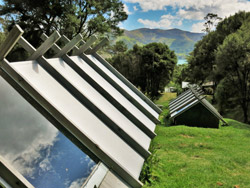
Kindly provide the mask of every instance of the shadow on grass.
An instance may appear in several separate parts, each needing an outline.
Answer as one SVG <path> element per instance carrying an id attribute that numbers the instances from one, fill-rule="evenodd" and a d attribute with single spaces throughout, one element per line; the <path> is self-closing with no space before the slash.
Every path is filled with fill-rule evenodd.
<path id="1" fill-rule="evenodd" d="M 235 120 L 231 119 L 224 118 L 224 120 L 229 124 L 227 125 L 235 128 L 240 129 L 250 130 L 250 125 L 248 124 L 242 123 Z"/>

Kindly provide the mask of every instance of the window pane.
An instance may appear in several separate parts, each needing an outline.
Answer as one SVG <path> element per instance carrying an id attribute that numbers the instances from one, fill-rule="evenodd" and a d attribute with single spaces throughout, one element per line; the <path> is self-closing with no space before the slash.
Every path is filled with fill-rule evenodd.
<path id="1" fill-rule="evenodd" d="M 2 156 L 24 176 L 34 187 L 39 188 L 72 187 L 79 187 L 89 175 L 96 164 L 93 160 L 88 157 L 85 153 L 77 147 L 67 138 L 61 133 L 26 101 L 10 86 L 0 77 L 0 155 Z"/>

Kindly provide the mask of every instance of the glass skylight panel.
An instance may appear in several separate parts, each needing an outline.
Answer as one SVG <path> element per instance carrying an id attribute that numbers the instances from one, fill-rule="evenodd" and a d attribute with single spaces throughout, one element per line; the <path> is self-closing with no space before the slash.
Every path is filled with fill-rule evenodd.
<path id="1" fill-rule="evenodd" d="M 149 147 L 151 139 L 145 134 L 128 119 L 120 112 L 107 100 L 89 84 L 79 75 L 66 63 L 61 59 L 56 58 L 54 59 L 49 59 L 48 61 L 50 64 L 52 66 L 72 84 L 89 100 L 104 113 L 126 132 L 136 141 L 147 150 Z"/>
<path id="2" fill-rule="evenodd" d="M 87 55 L 92 61 L 94 63 L 100 68 L 111 78 L 118 84 L 128 93 L 134 98 L 146 109 L 157 119 L 158 119 L 159 114 L 155 111 L 138 96 L 127 86 L 119 79 L 109 70 L 101 63 L 92 55 Z"/>
<path id="3" fill-rule="evenodd" d="M 76 146 L 66 137 L 61 133 L 26 101 L 7 83 L 1 78 L 0 79 L 0 143 L 0 155 L 7 161 L 32 184 L 35 188 L 53 188 L 57 187 L 64 188 L 80 187 L 92 171 L 96 164 L 92 159 Z"/>
<path id="4" fill-rule="evenodd" d="M 11 63 L 10 66 L 14 69 L 38 92 L 52 105 L 71 122 L 73 126 L 79 130 L 82 134 L 86 136 L 96 144 L 106 153 L 114 159 L 130 173 L 135 177 L 139 177 L 140 172 L 144 161 L 144 158 L 139 154 L 117 135 L 110 129 L 99 119 L 90 111 L 83 105 L 44 69 L 35 61 L 27 61 L 23 62 Z"/>
<path id="5" fill-rule="evenodd" d="M 153 122 L 138 109 L 128 100 L 119 92 L 110 84 L 93 69 L 87 64 L 84 60 L 77 56 L 71 56 L 70 58 L 84 71 L 99 84 L 110 94 L 118 101 L 119 101 L 122 106 L 123 106 L 128 110 L 142 122 L 151 130 L 154 131 L 155 127 L 155 123 Z"/>

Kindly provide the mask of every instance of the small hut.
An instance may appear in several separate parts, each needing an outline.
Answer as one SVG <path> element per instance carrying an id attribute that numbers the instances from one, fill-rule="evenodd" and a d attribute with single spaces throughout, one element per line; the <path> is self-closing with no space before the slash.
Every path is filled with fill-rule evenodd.
<path id="1" fill-rule="evenodd" d="M 170 102 L 169 108 L 170 112 L 170 117 L 172 121 L 175 125 L 184 125 L 198 127 L 215 128 L 219 128 L 219 120 L 221 120 L 225 123 L 222 116 L 218 113 L 216 109 L 207 101 L 203 95 L 203 91 L 197 86 L 189 86 L 189 89 L 178 96 L 177 98 Z"/>

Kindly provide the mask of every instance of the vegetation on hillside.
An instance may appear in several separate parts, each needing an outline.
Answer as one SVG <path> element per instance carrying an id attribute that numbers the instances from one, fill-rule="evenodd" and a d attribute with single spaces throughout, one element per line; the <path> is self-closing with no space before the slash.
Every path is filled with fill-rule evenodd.
<path id="1" fill-rule="evenodd" d="M 151 99 L 155 99 L 159 95 L 159 91 L 163 91 L 165 86 L 168 84 L 171 79 L 177 60 L 176 56 L 174 52 L 170 50 L 168 46 L 162 43 L 151 43 L 141 47 L 137 45 L 134 45 L 133 49 L 128 51 L 124 51 L 125 47 L 121 47 L 125 45 L 124 42 L 118 41 L 114 47 L 117 50 L 117 54 L 110 59 L 108 61 L 118 70 L 129 80 L 144 93 L 150 97 Z M 123 49 L 122 51 L 118 49 Z"/>
<path id="2" fill-rule="evenodd" d="M 144 28 L 142 29 L 138 29 L 130 31 L 124 31 L 124 35 L 117 38 L 116 39 L 115 41 L 123 41 L 127 45 L 129 49 L 132 49 L 135 44 L 142 45 L 148 44 L 154 42 L 167 44 L 171 50 L 174 50 L 179 59 L 185 59 L 185 58 L 193 49 L 196 42 L 201 39 L 201 37 L 205 34 L 199 33 L 193 33 L 176 29 L 166 30 L 154 29 L 150 29 Z"/>
<path id="3" fill-rule="evenodd" d="M 201 84 L 208 81 L 213 81 L 216 99 L 221 113 L 223 114 L 226 108 L 234 109 L 240 103 L 242 113 L 244 114 L 243 122 L 249 122 L 249 116 L 250 88 L 250 55 L 249 42 L 250 12 L 239 12 L 234 15 L 227 18 L 218 23 L 215 31 L 211 31 L 205 36 L 195 45 L 195 48 L 188 58 L 188 67 L 183 71 L 186 75 L 186 79 L 194 83 Z"/>

